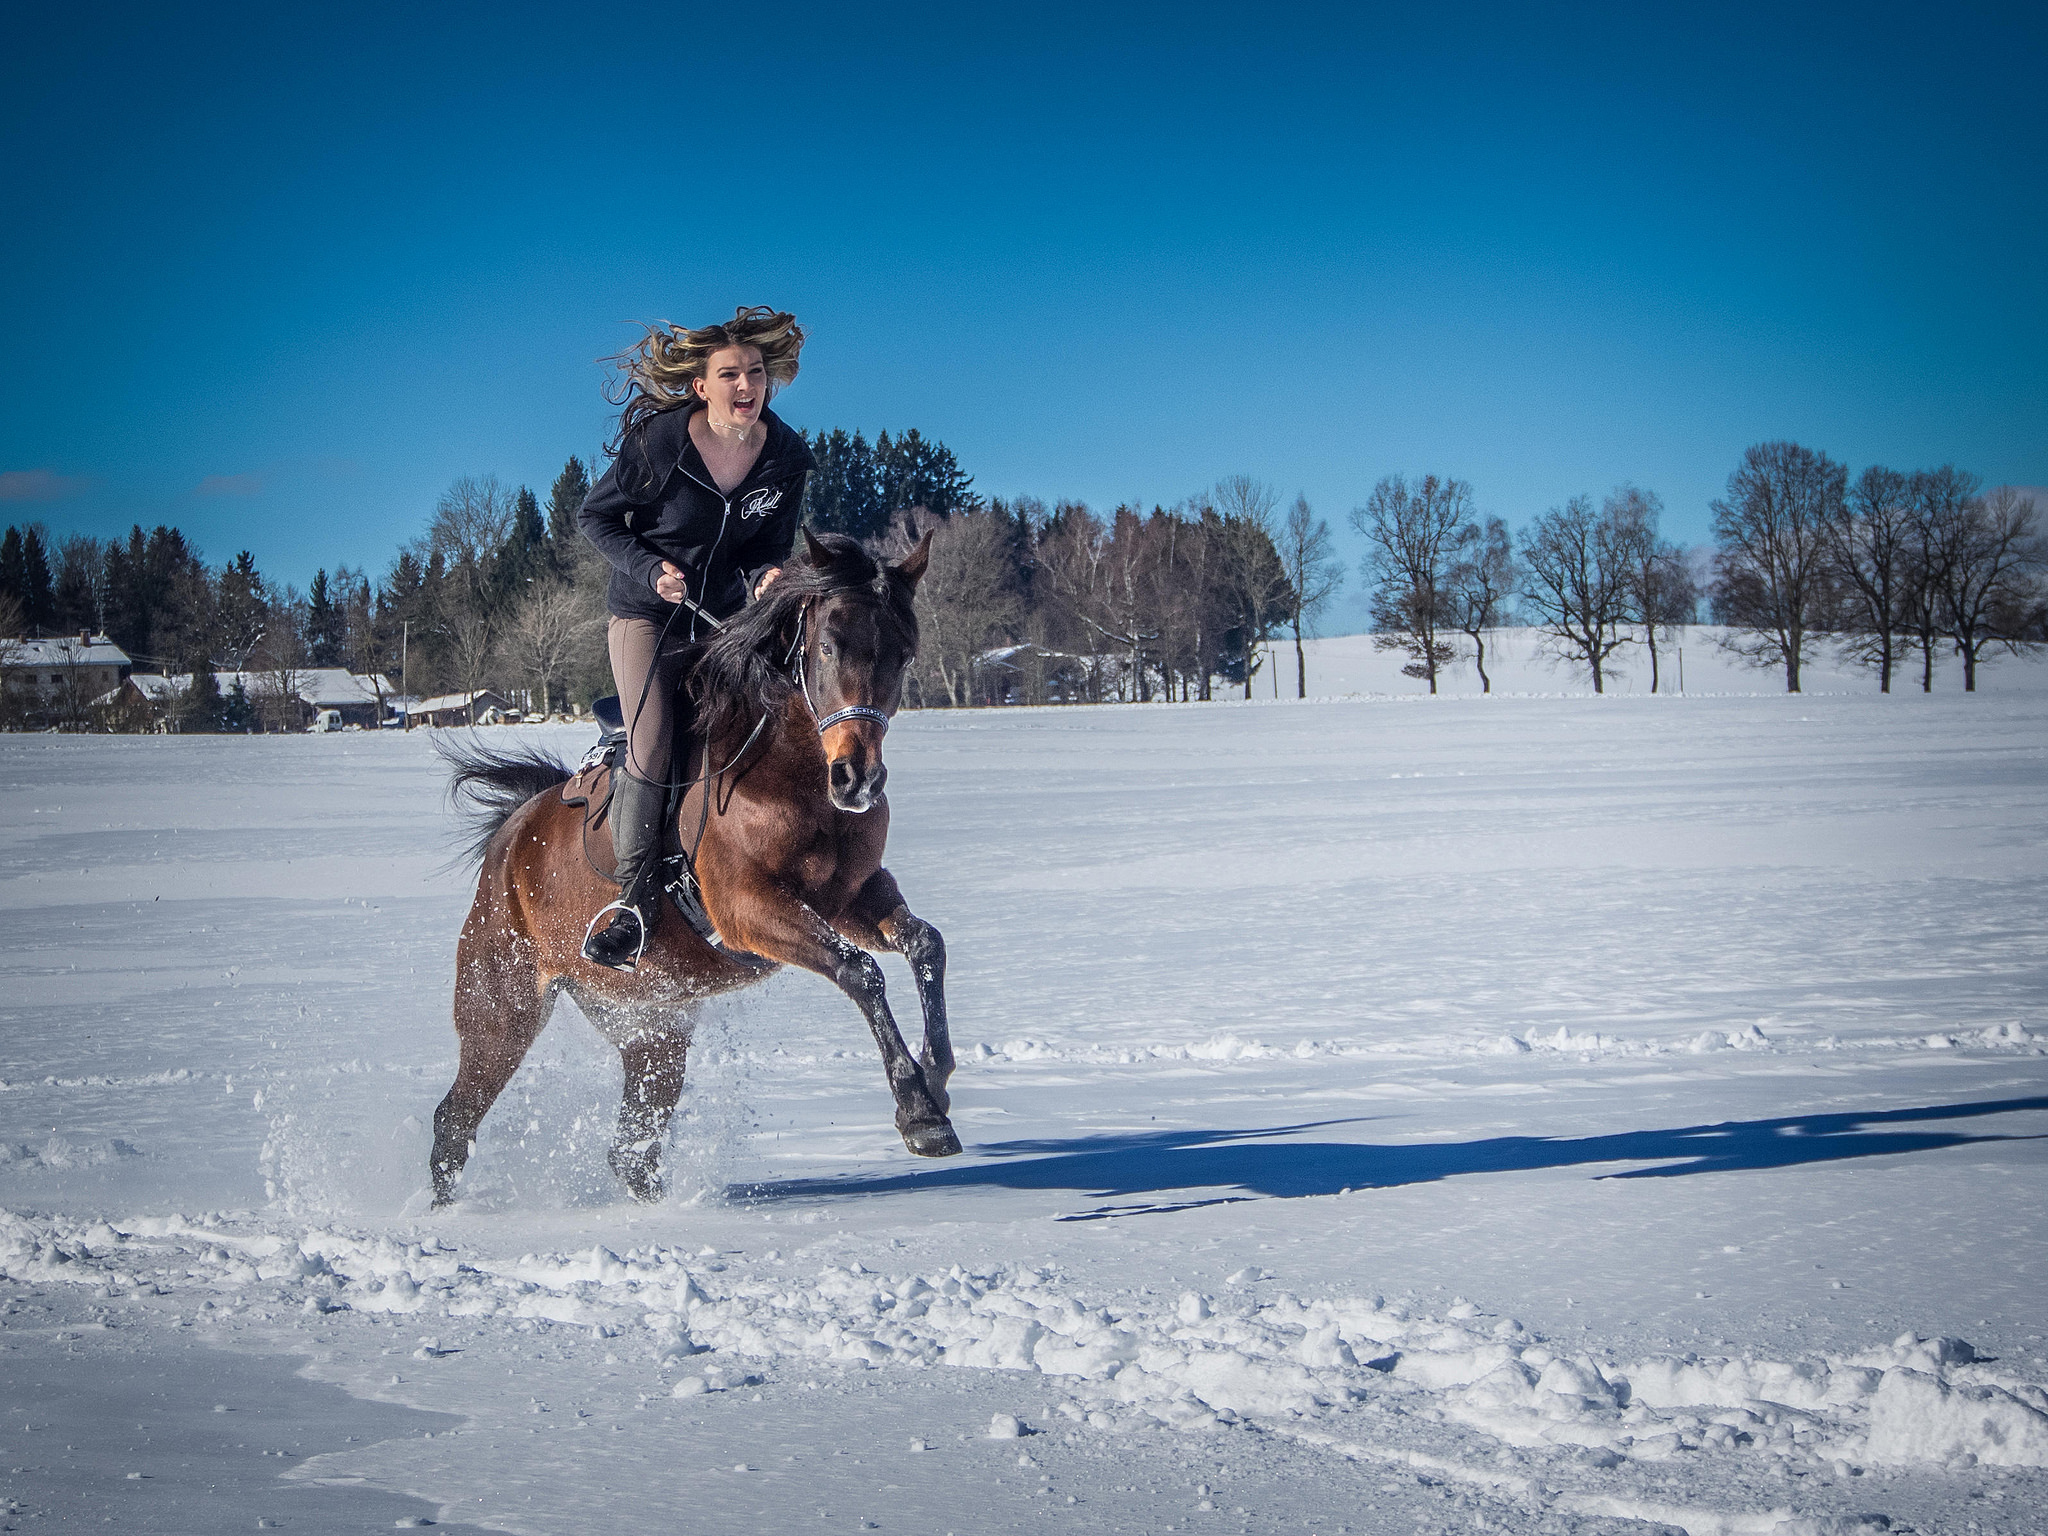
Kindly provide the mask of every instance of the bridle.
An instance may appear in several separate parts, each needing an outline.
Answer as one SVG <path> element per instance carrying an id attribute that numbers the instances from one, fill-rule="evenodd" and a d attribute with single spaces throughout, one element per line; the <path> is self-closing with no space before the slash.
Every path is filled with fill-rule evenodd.
<path id="1" fill-rule="evenodd" d="M 816 721 L 820 737 L 833 726 L 855 718 L 875 723 L 884 734 L 890 725 L 890 717 L 880 709 L 867 705 L 848 706 L 821 717 L 809 688 L 805 662 L 807 653 L 805 632 L 811 603 L 807 602 L 799 614 L 794 642 L 790 651 L 789 664 L 808 708 Z"/>
<path id="2" fill-rule="evenodd" d="M 815 722 L 820 737 L 833 726 L 854 719 L 870 720 L 885 734 L 891 721 L 888 713 L 869 705 L 852 705 L 820 717 L 810 690 L 805 666 L 807 621 L 813 597 L 800 609 L 793 643 L 784 661 L 796 683 Z M 695 779 L 668 782 L 668 789 L 685 789 L 725 777 L 743 760 L 769 722 L 769 712 L 764 711 L 740 748 L 721 769 L 711 771 L 707 742 L 705 772 Z M 715 631 L 725 630 L 727 624 L 684 595 L 677 608 L 689 608 Z M 634 713 L 643 706 L 655 672 L 650 668 Z M 668 633 L 666 624 L 656 644 L 657 655 Z"/>

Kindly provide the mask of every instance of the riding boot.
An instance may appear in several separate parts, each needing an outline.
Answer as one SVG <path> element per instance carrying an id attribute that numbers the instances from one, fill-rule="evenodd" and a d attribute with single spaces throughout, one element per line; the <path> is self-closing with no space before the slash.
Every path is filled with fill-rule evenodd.
<path id="1" fill-rule="evenodd" d="M 600 932 L 594 918 L 581 949 L 585 958 L 599 965 L 632 971 L 658 925 L 661 902 L 662 846 L 668 786 L 641 780 L 622 768 L 616 769 L 608 814 L 621 889 L 619 899 L 596 914 L 598 919 L 613 912 L 611 923 Z"/>

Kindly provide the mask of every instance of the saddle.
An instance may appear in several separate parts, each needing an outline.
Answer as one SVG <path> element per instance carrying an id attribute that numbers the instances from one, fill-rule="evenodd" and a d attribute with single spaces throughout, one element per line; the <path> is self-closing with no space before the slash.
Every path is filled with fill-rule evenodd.
<path id="1" fill-rule="evenodd" d="M 625 762 L 628 738 L 619 697 L 609 696 L 592 701 L 601 733 L 572 776 L 561 786 L 560 797 L 564 805 L 584 807 L 583 843 L 587 864 L 602 878 L 620 885 L 609 827 L 613 776 Z M 678 830 L 679 813 L 689 786 L 688 767 L 700 742 L 680 730 L 671 761 L 685 765 L 684 781 L 671 786 L 663 822 L 663 890 L 688 927 L 709 946 L 737 964 L 756 970 L 771 969 L 774 962 L 726 943 L 705 911 L 694 867 L 694 849 L 682 848 Z"/>

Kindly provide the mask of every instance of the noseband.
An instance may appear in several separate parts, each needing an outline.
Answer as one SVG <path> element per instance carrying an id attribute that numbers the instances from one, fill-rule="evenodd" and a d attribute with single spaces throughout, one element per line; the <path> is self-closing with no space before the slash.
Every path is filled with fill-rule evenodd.
<path id="1" fill-rule="evenodd" d="M 809 687 L 805 663 L 807 652 L 805 632 L 809 609 L 808 602 L 801 611 L 791 654 L 791 666 L 807 706 L 817 722 L 820 737 L 834 725 L 850 720 L 858 719 L 874 722 L 885 733 L 890 723 L 889 716 L 881 710 L 867 705 L 849 706 L 820 717 Z"/>

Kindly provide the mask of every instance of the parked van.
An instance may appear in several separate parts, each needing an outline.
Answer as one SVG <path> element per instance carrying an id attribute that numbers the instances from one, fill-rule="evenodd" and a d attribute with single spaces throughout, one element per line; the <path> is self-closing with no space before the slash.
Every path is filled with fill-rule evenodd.
<path id="1" fill-rule="evenodd" d="M 338 732 L 343 729 L 342 715 L 338 709 L 323 709 L 319 711 L 311 730 L 317 733 Z"/>

